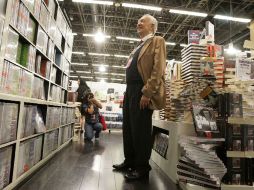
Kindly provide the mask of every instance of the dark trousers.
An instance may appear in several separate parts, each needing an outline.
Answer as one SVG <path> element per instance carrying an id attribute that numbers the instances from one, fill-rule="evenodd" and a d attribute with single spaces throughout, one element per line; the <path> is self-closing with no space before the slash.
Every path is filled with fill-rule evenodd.
<path id="1" fill-rule="evenodd" d="M 142 110 L 140 108 L 140 100 L 142 96 L 141 90 L 144 84 L 130 84 L 132 85 L 127 84 L 127 87 L 124 99 L 123 108 L 123 139 L 125 162 L 133 166 L 137 169 L 150 169 L 149 160 L 151 155 L 152 143 L 152 115 L 153 111 L 147 108 Z"/>

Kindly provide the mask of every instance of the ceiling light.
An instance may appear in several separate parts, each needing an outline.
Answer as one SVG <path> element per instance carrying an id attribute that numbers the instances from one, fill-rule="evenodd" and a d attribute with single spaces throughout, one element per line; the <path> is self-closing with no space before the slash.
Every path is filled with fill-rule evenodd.
<path id="1" fill-rule="evenodd" d="M 76 33 L 72 33 L 73 36 L 76 36 L 78 34 Z"/>
<path id="2" fill-rule="evenodd" d="M 234 48 L 233 43 L 230 43 L 229 46 L 229 48 L 224 50 L 226 51 L 226 52 L 231 55 L 241 52 L 240 50 Z"/>
<path id="3" fill-rule="evenodd" d="M 132 8 L 143 9 L 147 10 L 160 11 L 163 9 L 160 7 L 151 6 L 138 4 L 128 3 L 122 3 L 122 6 L 125 7 Z"/>
<path id="4" fill-rule="evenodd" d="M 84 55 L 84 52 L 72 52 L 72 54 L 83 55 Z"/>
<path id="5" fill-rule="evenodd" d="M 208 14 L 206 13 L 194 12 L 190 11 L 178 10 L 174 9 L 170 9 L 169 12 L 172 13 L 182 14 L 186 15 L 195 16 L 203 17 L 207 17 Z"/>
<path id="6" fill-rule="evenodd" d="M 100 73 L 101 72 L 105 72 L 106 70 L 105 66 L 101 65 L 99 68 Z"/>
<path id="7" fill-rule="evenodd" d="M 92 64 L 92 66 L 97 66 L 101 67 L 99 66 L 109 67 L 109 65 L 102 64 L 104 65 L 100 64 Z"/>
<path id="8" fill-rule="evenodd" d="M 111 75 L 118 76 L 125 76 L 125 74 L 117 73 L 111 73 Z"/>
<path id="9" fill-rule="evenodd" d="M 166 45 L 170 45 L 175 46 L 177 44 L 173 42 L 165 42 Z"/>
<path id="10" fill-rule="evenodd" d="M 109 78 L 101 77 L 95 77 L 98 79 L 107 80 Z"/>
<path id="11" fill-rule="evenodd" d="M 106 1 L 92 0 L 72 0 L 72 2 L 84 3 L 93 4 L 110 5 L 113 5 L 113 1 Z"/>
<path id="12" fill-rule="evenodd" d="M 84 33 L 83 36 L 88 37 L 95 37 L 97 35 L 93 34 Z M 107 35 L 105 35 L 105 38 L 111 38 L 111 36 Z"/>
<path id="13" fill-rule="evenodd" d="M 124 37 L 120 36 L 116 36 L 116 39 L 126 40 L 133 41 L 139 41 L 142 39 L 134 38 Z"/>
<path id="14" fill-rule="evenodd" d="M 100 81 L 101 83 L 105 83 L 105 79 L 101 79 Z"/>
<path id="15" fill-rule="evenodd" d="M 215 15 L 214 18 L 216 19 L 227 20 L 239 22 L 247 23 L 251 22 L 251 19 L 241 18 L 227 16 L 219 15 Z"/>
<path id="16" fill-rule="evenodd" d="M 94 39 L 95 41 L 99 43 L 101 43 L 105 41 L 105 34 L 100 31 L 99 31 L 95 34 Z"/>
<path id="17" fill-rule="evenodd" d="M 114 65 L 111 67 L 120 68 L 127 68 L 124 66 L 120 66 Z"/>
<path id="18" fill-rule="evenodd" d="M 124 79 L 121 79 L 111 78 L 111 80 L 115 80 L 122 81 Z"/>
<path id="19" fill-rule="evenodd" d="M 187 47 L 189 45 L 185 44 L 180 44 L 181 47 Z"/>
<path id="20" fill-rule="evenodd" d="M 84 66 L 88 66 L 88 64 L 86 63 L 71 63 L 71 65 L 75 65 Z"/>
<path id="21" fill-rule="evenodd" d="M 80 76 L 74 75 L 69 77 L 74 78 L 79 78 L 92 79 L 94 77 L 88 76 Z"/>
<path id="22" fill-rule="evenodd" d="M 110 54 L 96 53 L 88 53 L 89 55 L 100 56 L 110 56 Z"/>
<path id="23" fill-rule="evenodd" d="M 90 74 L 92 72 L 86 71 L 76 71 L 76 73 L 85 73 Z M 73 70 L 72 72 L 74 72 Z"/>
<path id="24" fill-rule="evenodd" d="M 115 54 L 114 57 L 123 58 L 129 58 L 129 56 L 125 55 L 121 55 Z"/>
<path id="25" fill-rule="evenodd" d="M 102 72 L 104 73 L 100 72 L 94 72 L 94 74 L 101 74 L 106 75 L 110 73 Z"/>

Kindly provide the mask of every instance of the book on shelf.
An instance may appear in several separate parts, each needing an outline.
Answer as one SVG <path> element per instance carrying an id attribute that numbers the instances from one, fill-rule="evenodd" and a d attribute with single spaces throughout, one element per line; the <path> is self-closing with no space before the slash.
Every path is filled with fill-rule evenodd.
<path id="1" fill-rule="evenodd" d="M 41 5 L 42 4 L 41 0 L 34 0 L 34 8 L 33 12 L 36 18 L 39 20 L 40 11 Z"/>
<path id="2" fill-rule="evenodd" d="M 241 117 L 243 116 L 242 99 L 242 94 L 234 93 L 225 93 L 225 105 L 224 103 L 225 107 L 225 112 L 227 116 L 236 117 Z"/>
<path id="3" fill-rule="evenodd" d="M 40 17 L 39 15 L 41 24 L 45 29 L 47 32 L 48 28 L 48 19 L 50 15 L 49 14 L 47 7 L 42 3 L 41 6 L 40 13 Z"/>
<path id="4" fill-rule="evenodd" d="M 243 58 L 237 58 L 236 61 L 236 77 L 240 80 L 250 80 L 254 79 L 254 61 L 249 59 Z"/>
<path id="5" fill-rule="evenodd" d="M 54 131 L 49 132 L 45 134 L 45 138 L 43 148 L 43 158 L 45 158 L 47 156 L 58 147 L 58 138 L 59 134 L 58 136 L 59 131 L 58 130 L 54 130 Z"/>
<path id="6" fill-rule="evenodd" d="M 12 14 L 10 22 L 14 27 L 17 27 L 18 16 L 19 12 L 20 0 L 14 0 L 12 6 Z"/>
<path id="7" fill-rule="evenodd" d="M 35 21 L 30 16 L 29 21 L 27 32 L 27 38 L 33 43 L 35 43 L 36 31 L 37 25 Z"/>
<path id="8" fill-rule="evenodd" d="M 5 20 L 4 17 L 0 16 L 0 46 L 1 48 L 2 37 Z"/>
<path id="9" fill-rule="evenodd" d="M 201 104 L 193 104 L 192 107 L 193 118 L 195 126 L 196 131 L 199 132 L 219 132 L 219 130 L 216 124 L 216 115 L 215 111 L 211 108 Z"/>
<path id="10" fill-rule="evenodd" d="M 18 45 L 19 41 L 19 36 L 13 29 L 9 28 L 8 34 L 8 38 L 6 47 L 5 52 L 5 58 L 12 61 L 16 62 L 17 60 Z"/>
<path id="11" fill-rule="evenodd" d="M 35 72 L 39 74 L 40 74 L 41 66 L 41 64 L 42 56 L 38 54 L 36 55 L 35 68 Z"/>
<path id="12" fill-rule="evenodd" d="M 200 35 L 202 33 L 198 30 L 188 30 L 188 44 L 199 44 L 200 39 Z"/>
<path id="13" fill-rule="evenodd" d="M 0 102 L 0 127 L 1 131 L 0 136 L 0 144 L 6 143 L 9 142 L 16 140 L 17 134 L 18 113 L 19 108 L 18 105 L 19 104 L 12 103 Z"/>
<path id="14" fill-rule="evenodd" d="M 56 78 L 57 68 L 53 66 L 52 67 L 50 76 L 50 80 L 54 83 L 56 82 Z"/>
<path id="15" fill-rule="evenodd" d="M 40 49 L 45 55 L 47 51 L 48 36 L 47 35 L 40 26 L 38 27 L 37 36 L 36 45 L 38 49 Z"/>
<path id="16" fill-rule="evenodd" d="M 40 75 L 48 79 L 49 79 L 50 75 L 50 71 L 51 65 L 50 61 L 46 60 L 47 59 L 43 59 L 41 60 L 40 69 Z"/>
<path id="17" fill-rule="evenodd" d="M 12 157 L 13 147 L 11 146 L 7 146 L 9 147 L 1 148 L 0 151 L 0 189 L 4 189 L 11 181 L 11 175 L 12 161 Z"/>
<path id="18" fill-rule="evenodd" d="M 42 140 L 42 136 L 39 136 L 34 138 L 21 142 L 19 149 L 19 155 L 20 157 L 18 161 L 18 173 L 17 171 L 18 176 L 22 176 L 21 175 L 29 170 L 36 164 L 41 160 Z"/>
<path id="19" fill-rule="evenodd" d="M 21 2 L 19 5 L 18 17 L 17 26 L 18 31 L 22 34 L 27 37 L 28 32 L 29 20 L 29 12 L 25 5 Z"/>

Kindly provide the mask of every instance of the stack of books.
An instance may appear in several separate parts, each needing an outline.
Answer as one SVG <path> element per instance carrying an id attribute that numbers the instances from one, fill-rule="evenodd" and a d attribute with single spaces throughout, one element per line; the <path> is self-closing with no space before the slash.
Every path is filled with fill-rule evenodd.
<path id="1" fill-rule="evenodd" d="M 200 60 L 202 57 L 206 57 L 208 55 L 207 51 L 207 47 L 202 45 L 194 44 L 190 44 L 181 51 L 182 55 L 182 59 L 183 63 L 182 64 L 181 77 L 187 84 L 193 82 L 195 77 L 199 77 L 201 73 L 200 70 L 201 67 Z"/>
<path id="2" fill-rule="evenodd" d="M 186 183 L 194 184 L 202 187 L 218 189 L 220 187 L 221 181 L 227 170 L 223 163 L 216 154 L 215 149 L 213 149 L 225 140 L 221 138 L 212 139 L 197 137 L 192 137 L 182 136 L 179 141 L 180 146 L 183 150 L 183 153 L 178 162 L 177 169 L 177 173 L 180 181 Z"/>

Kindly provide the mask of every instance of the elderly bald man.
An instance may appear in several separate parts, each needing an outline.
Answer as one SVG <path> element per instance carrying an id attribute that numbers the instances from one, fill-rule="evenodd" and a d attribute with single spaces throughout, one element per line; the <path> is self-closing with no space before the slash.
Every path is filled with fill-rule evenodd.
<path id="1" fill-rule="evenodd" d="M 153 110 L 162 109 L 165 105 L 165 81 L 164 76 L 166 65 L 166 51 L 165 40 L 159 36 L 154 36 L 157 30 L 158 22 L 153 16 L 146 14 L 139 19 L 137 25 L 137 31 L 141 40 L 138 46 L 133 50 L 129 56 L 126 67 L 126 80 L 127 86 L 123 106 L 123 144 L 125 160 L 120 164 L 113 165 L 114 170 L 126 172 L 125 178 L 129 180 L 135 180 L 144 178 L 149 180 L 149 172 L 151 168 L 149 164 L 149 160 L 151 155 L 152 145 L 152 116 Z"/>

